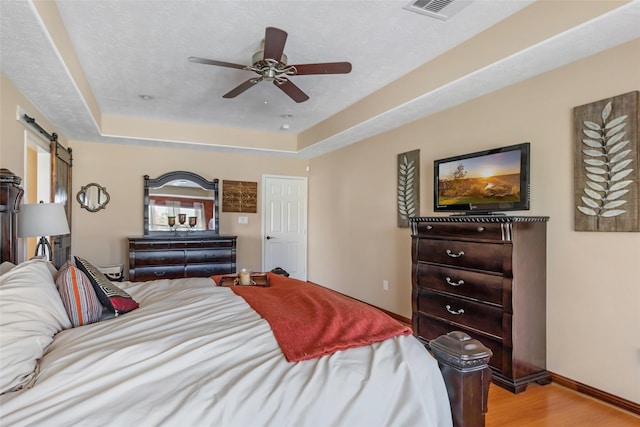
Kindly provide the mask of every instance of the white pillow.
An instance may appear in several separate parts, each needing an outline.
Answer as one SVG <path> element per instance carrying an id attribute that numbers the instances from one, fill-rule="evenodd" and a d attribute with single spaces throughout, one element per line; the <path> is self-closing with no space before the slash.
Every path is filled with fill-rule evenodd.
<path id="1" fill-rule="evenodd" d="M 0 275 L 2 275 L 6 273 L 15 267 L 15 264 L 12 263 L 8 261 L 7 261 L 0 263 Z"/>
<path id="2" fill-rule="evenodd" d="M 38 361 L 42 356 L 46 347 L 51 343 L 55 334 L 63 329 L 70 328 L 71 324 L 61 300 L 46 261 L 32 260 L 20 264 L 0 277 L 0 393 L 20 389 L 33 377 Z"/>
<path id="3" fill-rule="evenodd" d="M 43 262 L 45 262 L 55 281 L 55 276 L 57 275 L 58 271 L 51 261 L 50 262 L 46 256 L 35 256 L 29 259 L 30 261 L 39 260 Z"/>

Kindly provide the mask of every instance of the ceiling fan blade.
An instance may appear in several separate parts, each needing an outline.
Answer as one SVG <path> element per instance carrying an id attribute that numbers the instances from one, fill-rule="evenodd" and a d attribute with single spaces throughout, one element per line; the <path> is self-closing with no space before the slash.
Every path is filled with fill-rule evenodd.
<path id="1" fill-rule="evenodd" d="M 309 96 L 307 95 L 298 87 L 289 80 L 285 80 L 285 81 L 281 83 L 274 79 L 274 85 L 278 87 L 296 102 L 299 103 L 303 102 L 309 99 Z"/>
<path id="2" fill-rule="evenodd" d="M 197 57 L 188 57 L 188 61 L 194 63 L 199 63 L 208 65 L 212 65 L 225 67 L 241 69 L 245 69 L 247 67 L 244 65 L 236 64 L 214 60 Z"/>
<path id="3" fill-rule="evenodd" d="M 264 53 L 264 59 L 272 59 L 280 63 L 282 57 L 287 37 L 287 32 L 277 28 L 273 27 L 267 27 L 265 32 Z"/>
<path id="4" fill-rule="evenodd" d="M 332 63 L 303 64 L 293 65 L 297 71 L 295 75 L 327 74 L 340 74 L 347 73 L 351 72 L 352 68 L 351 63 L 347 62 L 336 62 Z"/>
<path id="5" fill-rule="evenodd" d="M 253 78 L 246 81 L 233 89 L 224 95 L 223 94 L 223 98 L 233 98 L 237 96 L 252 87 L 263 79 L 262 77 L 259 78 Z"/>

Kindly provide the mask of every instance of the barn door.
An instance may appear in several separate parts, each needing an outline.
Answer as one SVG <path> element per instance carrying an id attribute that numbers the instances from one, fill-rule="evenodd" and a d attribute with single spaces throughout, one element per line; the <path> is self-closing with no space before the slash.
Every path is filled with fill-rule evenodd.
<path id="1" fill-rule="evenodd" d="M 70 231 L 72 230 L 71 213 L 72 193 L 72 157 L 71 148 L 67 149 L 59 143 L 55 137 L 51 142 L 51 201 L 54 203 L 59 203 L 64 204 Z M 71 256 L 71 233 L 63 236 L 51 236 L 52 254 L 52 260 L 54 265 L 59 269 Z"/>

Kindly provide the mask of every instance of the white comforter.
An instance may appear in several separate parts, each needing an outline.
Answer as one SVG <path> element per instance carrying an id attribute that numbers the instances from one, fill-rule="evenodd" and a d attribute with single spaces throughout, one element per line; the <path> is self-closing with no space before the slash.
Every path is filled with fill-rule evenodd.
<path id="1" fill-rule="evenodd" d="M 36 385 L 29 389 L 0 396 L 0 425 L 93 426 L 279 426 L 405 426 L 451 426 L 451 416 L 445 388 L 437 363 L 413 336 L 405 336 L 307 361 L 292 363 L 286 361 L 266 321 L 259 317 L 244 300 L 225 287 L 216 287 L 207 277 L 138 283 L 126 282 L 119 284 L 140 303 L 140 309 L 96 324 L 66 330 L 58 334 L 41 360 Z"/>

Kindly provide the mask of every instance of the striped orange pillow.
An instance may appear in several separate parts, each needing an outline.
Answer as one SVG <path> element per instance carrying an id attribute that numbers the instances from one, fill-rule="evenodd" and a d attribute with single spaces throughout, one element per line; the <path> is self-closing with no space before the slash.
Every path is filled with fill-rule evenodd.
<path id="1" fill-rule="evenodd" d="M 126 292 L 115 285 L 95 266 L 85 259 L 75 256 L 76 265 L 82 272 L 86 274 L 92 285 L 96 295 L 101 304 L 108 310 L 113 312 L 117 316 L 121 314 L 129 312 L 138 308 L 139 304 Z"/>
<path id="2" fill-rule="evenodd" d="M 96 295 L 92 285 L 88 277 L 80 270 L 69 262 L 66 262 L 57 274 L 55 281 L 62 301 L 73 327 L 80 326 L 96 322 L 101 318 L 103 308 Z"/>

